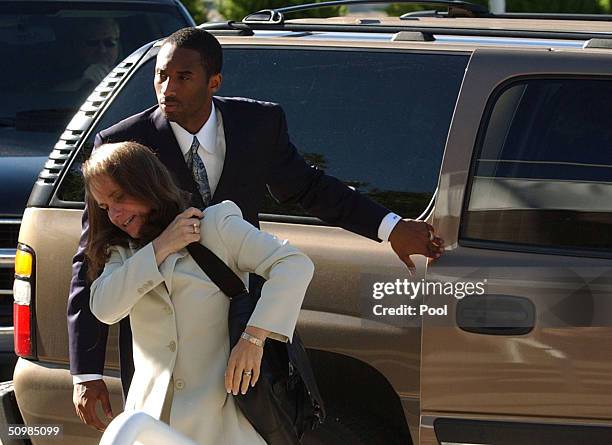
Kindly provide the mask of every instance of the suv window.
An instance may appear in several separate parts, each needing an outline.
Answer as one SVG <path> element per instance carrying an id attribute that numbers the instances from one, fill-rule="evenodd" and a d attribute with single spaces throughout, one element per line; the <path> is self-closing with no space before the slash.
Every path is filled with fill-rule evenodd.
<path id="1" fill-rule="evenodd" d="M 286 112 L 291 138 L 306 159 L 401 215 L 415 217 L 425 210 L 435 191 L 445 142 L 454 106 L 468 57 L 453 55 L 329 50 L 245 49 L 225 48 L 224 53 L 224 82 L 220 95 L 241 96 L 281 103 Z M 154 59 L 144 65 L 111 106 L 96 129 L 98 131 L 137 111 L 156 103 L 152 86 Z M 288 215 L 305 215 L 300 207 L 279 206 L 269 197 L 262 213 Z M 81 188 L 70 193 L 60 190 L 60 199 L 75 196 L 82 200 Z"/>
<path id="2" fill-rule="evenodd" d="M 494 241 L 564 249 L 591 249 L 611 251 L 612 245 L 612 127 L 609 120 L 612 115 L 612 82 L 608 80 L 530 80 L 516 83 L 504 89 L 497 97 L 474 164 L 468 203 L 461 232 L 463 239 Z"/>
<path id="3" fill-rule="evenodd" d="M 186 25 L 186 20 L 175 6 L 112 2 L 105 5 L 91 2 L 18 1 L 0 3 L 0 59 L 11 63 L 5 67 L 0 85 L 0 125 L 2 133 L 0 156 L 46 156 L 59 136 L 92 89 L 111 68 L 144 43 L 164 36 Z"/>

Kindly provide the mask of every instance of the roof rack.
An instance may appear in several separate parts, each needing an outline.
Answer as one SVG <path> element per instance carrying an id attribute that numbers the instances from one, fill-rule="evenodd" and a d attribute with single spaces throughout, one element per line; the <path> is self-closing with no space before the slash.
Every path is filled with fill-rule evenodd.
<path id="1" fill-rule="evenodd" d="M 511 19 L 560 20 L 590 21 L 612 21 L 612 15 L 608 14 L 583 14 L 561 13 L 503 13 L 493 15 L 494 18 Z"/>
<path id="2" fill-rule="evenodd" d="M 408 16 L 398 24 L 383 24 L 378 21 L 358 21 L 354 24 L 341 24 L 322 21 L 317 23 L 285 21 L 286 13 L 339 5 L 393 3 L 388 1 L 376 0 L 337 0 L 273 9 L 263 10 L 250 14 L 241 21 L 208 22 L 199 26 L 218 35 L 229 35 L 244 36 L 253 35 L 256 30 L 267 30 L 297 32 L 346 32 L 399 34 L 393 39 L 398 41 L 413 40 L 434 41 L 434 35 L 512 38 L 525 38 L 554 40 L 559 39 L 584 41 L 593 40 L 587 47 L 606 47 L 612 39 L 612 32 L 583 30 L 576 31 L 566 30 L 540 30 L 491 28 L 483 23 L 482 27 L 464 27 L 458 28 L 451 26 L 423 26 Z M 612 15 L 601 16 L 572 14 L 492 14 L 484 7 L 463 1 L 453 0 L 434 0 L 428 1 L 404 0 L 399 3 L 426 4 L 438 4 L 447 6 L 454 11 L 455 17 L 468 13 L 478 17 L 493 18 L 511 18 L 589 20 L 599 20 L 612 21 Z M 449 17 L 448 13 L 441 13 L 440 16 Z"/>
<path id="3" fill-rule="evenodd" d="M 596 21 L 612 21 L 612 15 L 608 14 L 582 14 L 560 13 L 508 13 L 494 14 L 490 13 L 484 17 L 503 19 L 519 19 L 552 20 Z M 433 17 L 450 18 L 449 13 L 437 10 L 420 10 L 405 13 L 398 18 L 401 20 L 410 20 L 419 17 Z M 482 17 L 484 16 L 482 15 L 477 17 Z"/>
<path id="4" fill-rule="evenodd" d="M 284 23 L 284 14 L 326 7 L 341 6 L 355 4 L 405 3 L 410 4 L 435 5 L 448 6 L 448 11 L 445 17 L 488 17 L 492 15 L 487 8 L 481 5 L 459 0 L 401 0 L 397 1 L 379 0 L 336 0 L 330 1 L 291 6 L 273 9 L 264 9 L 248 15 L 243 19 L 243 23 L 265 23 L 275 25 Z"/>
<path id="5" fill-rule="evenodd" d="M 209 22 L 198 26 L 218 35 L 252 35 L 257 30 L 274 30 L 296 32 L 346 32 L 369 33 L 381 33 L 394 34 L 404 32 L 422 33 L 426 36 L 433 35 L 516 38 L 581 40 L 598 39 L 607 40 L 612 39 L 612 32 L 580 31 L 561 31 L 539 30 L 507 29 L 477 28 L 459 28 L 444 26 L 419 26 L 407 20 L 405 25 L 355 24 L 298 23 L 278 23 L 274 24 L 252 21 L 247 23 L 243 22 L 227 21 L 223 22 Z"/>

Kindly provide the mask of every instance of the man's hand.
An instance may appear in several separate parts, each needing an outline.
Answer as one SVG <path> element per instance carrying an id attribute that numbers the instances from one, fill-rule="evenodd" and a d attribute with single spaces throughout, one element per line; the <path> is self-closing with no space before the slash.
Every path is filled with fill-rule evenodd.
<path id="1" fill-rule="evenodd" d="M 417 254 L 426 256 L 429 258 L 436 259 L 443 253 L 444 245 L 444 241 L 435 235 L 434 228 L 430 225 L 422 221 L 418 221 L 407 219 L 403 219 L 396 224 L 389 237 L 392 249 L 411 271 L 416 267 L 410 258 L 410 255 Z"/>
<path id="2" fill-rule="evenodd" d="M 77 415 L 85 423 L 93 427 L 99 431 L 104 431 L 107 426 L 98 417 L 96 411 L 97 402 L 100 401 L 107 418 L 111 420 L 114 418 L 110 403 L 108 390 L 103 380 L 99 379 L 75 384 L 73 392 L 73 401 Z"/>

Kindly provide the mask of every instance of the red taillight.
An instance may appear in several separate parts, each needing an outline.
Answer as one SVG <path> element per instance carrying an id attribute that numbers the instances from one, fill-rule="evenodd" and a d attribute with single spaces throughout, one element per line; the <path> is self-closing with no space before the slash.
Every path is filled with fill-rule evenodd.
<path id="1" fill-rule="evenodd" d="M 14 350 L 17 355 L 23 357 L 28 357 L 32 356 L 32 345 L 30 331 L 31 333 L 31 313 L 29 305 L 22 305 L 14 303 L 13 307 L 14 333 Z"/>
<path id="2" fill-rule="evenodd" d="M 15 277 L 13 285 L 13 289 L 14 303 L 13 307 L 14 339 L 14 349 L 16 354 L 21 357 L 28 358 L 35 358 L 36 353 L 35 349 L 34 326 L 33 315 L 34 317 L 34 305 L 35 269 L 34 265 L 35 261 L 34 251 L 29 247 L 23 244 L 19 243 L 17 247 L 15 259 Z"/>

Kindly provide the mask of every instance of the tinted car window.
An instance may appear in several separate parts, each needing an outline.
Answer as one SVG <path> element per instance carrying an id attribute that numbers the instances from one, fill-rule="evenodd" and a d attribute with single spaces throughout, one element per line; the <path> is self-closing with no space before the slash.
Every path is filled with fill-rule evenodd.
<path id="1" fill-rule="evenodd" d="M 608 250 L 612 249 L 612 127 L 609 120 L 612 115 L 612 82 L 601 80 L 574 80 L 535 80 L 516 84 L 504 90 L 496 101 L 475 163 L 462 233 L 464 239 L 488 240 L 565 249 L 581 249 Z"/>
<path id="2" fill-rule="evenodd" d="M 227 96 L 242 96 L 281 103 L 285 110 L 292 140 L 307 160 L 404 216 L 417 217 L 426 207 L 434 192 L 449 124 L 467 60 L 464 56 L 378 52 L 257 49 L 224 49 L 224 82 L 220 94 Z M 154 61 L 149 61 L 123 91 L 97 127 L 101 129 L 155 102 L 152 83 Z M 281 206 L 269 197 L 262 213 L 290 215 L 304 215 L 302 208 Z"/>
<path id="3" fill-rule="evenodd" d="M 186 20 L 176 7 L 143 3 L 122 5 L 119 1 L 108 4 L 89 2 L 20 2 L 0 3 L 0 59 L 11 64 L 4 67 L 0 84 L 0 156 L 26 156 L 47 155 L 71 118 L 93 88 L 115 64 L 145 43 L 164 36 L 186 25 Z"/>

